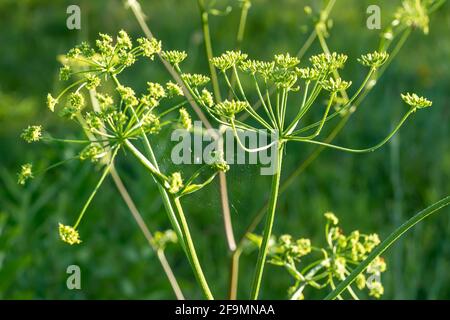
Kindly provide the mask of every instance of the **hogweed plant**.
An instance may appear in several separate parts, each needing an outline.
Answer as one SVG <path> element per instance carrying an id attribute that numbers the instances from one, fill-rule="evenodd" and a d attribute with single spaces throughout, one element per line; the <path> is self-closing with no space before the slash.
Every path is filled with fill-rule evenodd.
<path id="1" fill-rule="evenodd" d="M 165 173 L 159 166 L 160 160 L 153 150 L 154 141 L 164 128 L 183 129 L 197 135 L 187 108 L 191 105 L 198 115 L 194 102 L 223 128 L 230 131 L 240 147 L 250 154 L 271 149 L 275 163 L 265 224 L 262 236 L 252 234 L 257 222 L 252 224 L 242 239 L 256 244 L 259 250 L 251 290 L 251 299 L 258 299 L 266 263 L 284 268 L 293 278 L 294 284 L 288 291 L 291 299 L 302 299 L 307 287 L 333 290 L 327 298 L 342 298 L 345 289 L 353 299 L 359 299 L 351 282 L 360 290 L 367 289 L 371 297 L 380 298 L 384 291 L 380 276 L 386 269 L 386 264 L 380 256 L 395 240 L 420 221 L 450 202 L 448 197 L 424 210 L 403 225 L 381 243 L 377 234 L 363 234 L 356 230 L 346 235 L 338 225 L 339 219 L 330 212 L 325 214 L 325 247 L 316 246 L 309 239 L 283 235 L 275 238 L 272 234 L 280 191 L 280 180 L 288 143 L 297 142 L 354 153 L 372 152 L 386 144 L 416 111 L 430 107 L 431 101 L 414 93 L 401 93 L 401 98 L 407 106 L 405 112 L 391 132 L 377 144 L 366 148 L 350 148 L 334 144 L 320 137 L 336 119 L 346 120 L 356 109 L 398 52 L 413 28 L 420 28 L 424 33 L 428 32 L 428 14 L 440 7 L 444 1 L 404 1 L 390 27 L 383 32 L 379 50 L 363 54 L 357 60 L 367 72 L 361 84 L 355 84 L 355 79 L 342 79 L 338 73 L 347 64 L 348 55 L 329 51 L 325 39 L 328 35 L 328 17 L 336 0 L 327 1 L 318 16 L 313 33 L 299 52 L 302 58 L 286 53 L 275 54 L 271 61 L 255 60 L 236 48 L 214 58 L 207 15 L 219 12 L 207 1 L 198 1 L 210 74 L 185 73 L 181 68 L 188 56 L 185 51 L 163 50 L 161 41 L 154 38 L 146 25 L 138 2 L 129 0 L 128 4 L 148 38 L 138 38 L 135 43 L 124 30 L 120 31 L 115 39 L 105 34 L 100 34 L 94 46 L 84 42 L 69 51 L 64 57 L 64 64 L 60 70 L 60 80 L 67 84 L 58 94 L 47 94 L 47 106 L 51 112 L 78 125 L 81 139 L 67 139 L 53 136 L 39 125 L 33 124 L 26 128 L 20 136 L 28 143 L 40 141 L 71 144 L 79 147 L 78 155 L 55 164 L 43 170 L 35 171 L 30 163 L 22 165 L 17 182 L 22 185 L 35 176 L 72 160 L 89 161 L 103 172 L 74 223 L 61 222 L 58 227 L 61 240 L 70 245 L 79 245 L 82 241 L 82 222 L 96 194 L 108 175 L 115 177 L 114 164 L 119 156 L 133 157 L 147 170 L 157 187 L 172 229 L 164 232 L 156 232 L 150 240 L 152 248 L 159 253 L 170 243 L 180 243 L 205 298 L 214 299 L 200 264 L 181 201 L 182 197 L 201 190 L 213 181 L 217 174 L 227 172 L 229 167 L 221 150 L 210 155 L 211 159 L 188 178 L 183 176 L 183 170 Z M 139 95 L 130 87 L 120 81 L 120 74 L 140 59 L 150 62 L 159 58 L 174 78 L 172 82 L 148 81 L 146 91 Z M 266 145 L 258 147 L 246 146 L 240 137 L 241 132 L 263 132 L 273 140 Z M 241 46 L 244 36 L 246 18 L 252 1 L 241 1 L 242 8 L 237 36 L 237 47 Z M 304 54 L 317 36 L 324 52 L 304 59 Z M 227 99 L 221 99 L 219 77 L 229 92 Z M 397 46 L 389 51 L 390 42 L 401 33 Z M 233 253 L 233 260 L 241 251 L 242 240 Z M 231 287 L 236 279 L 233 262 L 231 273 Z M 227 236 L 234 243 L 230 223 Z M 321 113 L 320 119 L 309 122 L 317 112 Z M 338 124 L 336 134 L 343 127 Z M 306 12 L 312 16 L 311 7 Z"/>
<path id="2" fill-rule="evenodd" d="M 41 140 L 84 145 L 78 155 L 78 160 L 92 162 L 103 167 L 103 171 L 99 180 L 93 191 L 82 208 L 77 220 L 73 225 L 59 224 L 59 233 L 62 240 L 70 245 L 82 243 L 78 232 L 80 225 L 94 196 L 109 173 L 120 150 L 126 149 L 148 170 L 158 187 L 174 232 L 169 236 L 155 238 L 168 238 L 164 241 L 179 239 L 206 298 L 213 298 L 200 265 L 181 203 L 182 197 L 200 190 L 213 181 L 218 172 L 225 172 L 230 168 L 219 154 L 212 154 L 210 164 L 204 165 L 189 178 L 184 179 L 179 171 L 167 173 L 160 171 L 149 137 L 158 134 L 163 127 L 170 126 L 192 130 L 192 121 L 188 112 L 183 106 L 187 103 L 182 90 L 176 83 L 170 81 L 166 83 L 147 82 L 147 91 L 138 97 L 133 89 L 122 84 L 119 79 L 119 74 L 125 69 L 133 65 L 138 58 L 143 57 L 150 61 L 159 53 L 172 61 L 183 60 L 183 55 L 176 52 L 161 52 L 161 42 L 154 39 L 150 40 L 143 38 L 137 39 L 137 45 L 133 45 L 132 41 L 125 31 L 120 31 L 115 41 L 109 35 L 101 34 L 94 48 L 85 42 L 71 50 L 66 54 L 66 64 L 60 69 L 60 77 L 62 81 L 74 80 L 57 95 L 48 94 L 47 103 L 49 110 L 76 123 L 85 135 L 85 139 L 75 140 L 55 138 L 43 131 L 41 126 L 31 126 L 25 129 L 22 136 L 27 142 L 35 142 Z M 95 89 L 96 93 L 95 98 L 101 110 L 89 109 L 84 95 Z M 19 175 L 19 183 L 24 184 L 26 179 L 33 177 L 31 164 L 25 164 Z M 101 91 L 103 87 L 107 87 L 106 82 L 111 82 L 115 88 L 114 92 Z M 197 77 L 193 74 L 191 82 L 207 81 L 206 77 Z M 146 150 L 143 154 L 139 149 L 136 143 L 142 143 Z"/>
<path id="3" fill-rule="evenodd" d="M 408 110 L 393 130 L 379 143 L 371 147 L 359 149 L 349 148 L 327 143 L 317 139 L 327 123 L 350 108 L 353 102 L 358 98 L 372 76 L 389 58 L 388 52 L 375 52 L 362 55 L 358 60 L 368 70 L 365 78 L 348 101 L 342 105 L 337 105 L 340 97 L 339 93 L 348 89 L 353 83 L 334 76 L 334 72 L 343 68 L 348 58 L 345 54 L 333 53 L 329 54 L 323 53 L 310 57 L 308 65 L 301 66 L 298 58 L 289 54 L 276 54 L 271 62 L 248 59 L 248 55 L 239 51 L 228 51 L 220 56 L 211 59 L 212 64 L 216 67 L 234 97 L 216 104 L 212 103 L 211 93 L 205 88 L 206 76 L 181 73 L 178 59 L 168 59 L 180 74 L 186 86 L 197 101 L 216 121 L 232 130 L 239 145 L 247 152 L 256 152 L 272 147 L 273 143 L 261 148 L 247 148 L 240 139 L 238 130 L 259 132 L 264 129 L 275 139 L 276 149 L 276 168 L 272 180 L 270 199 L 263 236 L 252 287 L 252 299 L 258 298 L 276 211 L 283 160 L 287 143 L 292 142 L 300 142 L 320 145 L 348 152 L 359 153 L 371 152 L 381 147 L 391 139 L 404 123 L 416 110 L 431 106 L 431 101 L 412 93 L 401 96 L 408 105 Z M 302 123 L 310 111 L 316 108 L 321 108 L 320 97 L 324 92 L 327 102 L 322 111 L 323 115 L 319 121 L 309 124 Z M 252 83 L 262 108 L 258 110 L 252 107 L 256 103 L 248 98 L 250 94 L 244 90 L 242 78 L 244 77 Z M 253 121 L 241 121 L 237 116 L 246 112 Z M 236 80 L 236 89 L 232 85 L 230 79 L 231 74 Z M 270 87 L 276 88 L 272 97 Z"/>

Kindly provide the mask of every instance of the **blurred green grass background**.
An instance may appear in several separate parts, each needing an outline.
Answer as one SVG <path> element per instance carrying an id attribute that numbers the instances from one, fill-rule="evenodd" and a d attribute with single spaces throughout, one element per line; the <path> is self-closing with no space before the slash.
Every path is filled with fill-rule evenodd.
<path id="1" fill-rule="evenodd" d="M 92 205 L 81 227 L 82 246 L 67 246 L 58 239 L 57 223 L 73 221 L 97 180 L 90 164 L 73 162 L 37 178 L 25 188 L 16 185 L 16 173 L 22 163 L 30 161 L 44 166 L 75 154 L 78 150 L 59 145 L 29 145 L 19 139 L 20 131 L 29 124 L 41 123 L 57 136 L 75 136 L 76 132 L 70 123 L 58 121 L 45 107 L 45 95 L 59 89 L 57 56 L 84 40 L 93 41 L 99 32 L 114 34 L 122 28 L 135 37 L 143 35 L 130 10 L 125 9 L 122 1 L 95 1 L 1 0 L 0 8 L 0 299 L 173 299 L 173 294 L 159 264 L 110 180 L 102 188 Z M 430 34 L 426 36 L 416 29 L 396 59 L 336 141 L 341 145 L 360 146 L 371 145 L 385 135 L 405 110 L 399 96 L 404 91 L 416 91 L 434 101 L 433 107 L 425 112 L 418 112 L 390 143 L 377 152 L 362 156 L 327 150 L 298 178 L 280 198 L 274 233 L 290 233 L 298 237 L 308 237 L 323 244 L 323 212 L 331 210 L 339 216 L 345 231 L 378 232 L 382 238 L 414 213 L 448 194 L 450 189 L 449 109 L 450 7 L 447 3 L 431 17 Z M 450 299 L 450 218 L 447 209 L 417 227 L 385 254 L 389 269 L 383 277 L 386 299 Z M 312 23 L 303 12 L 304 5 L 320 6 L 321 1 L 255 0 L 251 8 L 242 50 L 254 57 L 263 59 L 284 51 L 295 54 L 311 32 Z M 221 217 L 218 187 L 216 183 L 184 201 L 199 255 L 213 291 L 218 298 L 226 298 L 229 263 Z M 167 0 L 141 0 L 151 29 L 167 48 L 186 50 L 190 57 L 186 65 L 187 71 L 206 72 L 200 20 L 195 1 Z M 365 28 L 366 7 L 375 2 L 380 5 L 383 23 L 391 20 L 394 9 L 401 1 L 375 1 L 339 0 L 331 15 L 334 23 L 328 43 L 332 50 L 348 54 L 350 58 L 343 76 L 356 81 L 363 79 L 364 71 L 355 61 L 359 55 L 377 49 L 379 31 Z M 268 197 L 270 177 L 260 176 L 257 166 L 233 166 L 228 176 L 232 216 L 236 237 L 240 237 L 251 218 Z M 144 170 L 127 159 L 118 165 L 126 184 L 151 230 L 165 230 L 169 226 L 155 187 Z M 239 15 L 238 1 L 221 0 L 216 7 L 234 6 L 230 14 L 210 18 L 215 54 L 234 47 Z M 166 252 L 187 298 L 202 297 L 182 251 L 173 245 Z M 282 269 L 267 266 L 261 297 L 284 299 L 291 280 Z M 126 73 L 126 82 L 140 89 L 150 79 L 169 79 L 163 68 L 155 62 Z M 247 298 L 257 254 L 252 253 L 241 258 L 239 297 Z M 314 148 L 303 145 L 290 145 L 285 165 L 285 179 Z M 66 7 L 71 4 L 79 4 L 82 14 L 82 27 L 79 32 L 66 29 Z M 82 289 L 70 291 L 66 287 L 66 267 L 72 264 L 80 265 L 82 273 Z M 158 153 L 164 154 L 169 147 L 164 137 L 157 142 Z M 307 298 L 322 298 L 324 294 L 311 291 Z M 308 55 L 320 52 L 316 44 L 308 51 Z"/>

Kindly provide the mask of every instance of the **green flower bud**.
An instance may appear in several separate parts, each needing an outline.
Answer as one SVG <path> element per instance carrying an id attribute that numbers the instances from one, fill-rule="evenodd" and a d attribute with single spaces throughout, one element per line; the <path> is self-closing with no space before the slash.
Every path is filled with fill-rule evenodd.
<path id="1" fill-rule="evenodd" d="M 297 65 L 301 62 L 300 61 L 297 57 L 291 57 L 289 53 L 285 53 L 287 54 L 282 54 L 276 55 L 274 56 L 274 60 L 277 66 L 281 67 L 286 69 L 295 67 Z"/>
<path id="2" fill-rule="evenodd" d="M 222 56 L 212 58 L 211 61 L 214 66 L 220 70 L 224 72 L 229 69 L 233 67 L 238 65 L 247 58 L 248 55 L 243 53 L 240 51 L 226 51 L 226 52 L 221 55 Z"/>
<path id="3" fill-rule="evenodd" d="M 90 74 L 86 76 L 86 88 L 89 90 L 93 90 L 97 88 L 100 85 L 101 81 L 99 77 L 93 74 Z"/>
<path id="4" fill-rule="evenodd" d="M 58 102 L 58 100 L 54 98 L 53 97 L 50 93 L 48 93 L 47 98 L 47 106 L 53 113 L 55 107 Z"/>
<path id="5" fill-rule="evenodd" d="M 381 282 L 376 281 L 372 281 L 368 287 L 370 289 L 369 294 L 371 296 L 378 299 L 384 294 L 384 288 Z"/>
<path id="6" fill-rule="evenodd" d="M 412 107 L 414 109 L 418 108 L 419 109 L 430 107 L 432 105 L 432 101 L 431 101 L 424 97 L 420 96 L 420 97 L 416 94 L 415 93 L 411 94 L 409 93 L 405 93 L 407 94 L 401 94 L 401 98 L 403 99 L 405 103 Z"/>
<path id="7" fill-rule="evenodd" d="M 183 186 L 183 181 L 180 173 L 178 172 L 174 172 L 168 177 L 168 181 L 166 183 L 166 187 L 170 193 L 175 194 L 179 192 L 184 185 Z"/>
<path id="8" fill-rule="evenodd" d="M 61 240 L 71 245 L 81 243 L 81 241 L 79 238 L 79 233 L 73 227 L 64 225 L 60 223 L 59 224 L 59 233 Z"/>
<path id="9" fill-rule="evenodd" d="M 96 162 L 107 154 L 103 147 L 96 143 L 91 143 L 82 150 L 79 155 L 79 159 L 83 161 L 88 159 L 93 162 Z"/>
<path id="10" fill-rule="evenodd" d="M 18 184 L 23 185 L 25 185 L 26 181 L 33 178 L 32 165 L 31 163 L 26 163 L 21 166 L 21 169 L 19 173 L 18 174 Z"/>
<path id="11" fill-rule="evenodd" d="M 210 78 L 204 75 L 198 74 L 182 74 L 181 76 L 183 80 L 189 87 L 193 87 L 194 88 L 206 85 L 210 80 Z"/>
<path id="12" fill-rule="evenodd" d="M 71 70 L 70 66 L 66 65 L 64 65 L 64 66 L 60 68 L 59 74 L 59 78 L 62 82 L 63 81 L 69 80 L 71 74 Z"/>
<path id="13" fill-rule="evenodd" d="M 337 225 L 339 223 L 339 219 L 335 216 L 335 214 L 331 212 L 328 212 L 324 214 L 325 218 L 333 224 L 331 225 Z"/>
<path id="14" fill-rule="evenodd" d="M 324 80 L 320 83 L 324 89 L 333 93 L 344 90 L 348 89 L 352 83 L 351 81 L 345 81 L 340 78 L 335 79 L 331 77 L 330 76 L 329 80 Z"/>
<path id="15" fill-rule="evenodd" d="M 158 100 L 164 97 L 166 97 L 166 93 L 164 87 L 158 83 L 148 82 L 147 81 L 149 96 Z"/>
<path id="16" fill-rule="evenodd" d="M 362 65 L 373 68 L 378 68 L 386 62 L 390 55 L 386 52 L 380 52 L 374 51 L 376 52 L 365 54 L 367 55 L 362 55 L 358 60 Z"/>
<path id="17" fill-rule="evenodd" d="M 212 93 L 206 89 L 203 89 L 201 93 L 200 100 L 206 107 L 211 107 L 214 105 L 214 101 Z"/>
<path id="18" fill-rule="evenodd" d="M 148 57 L 153 60 L 155 52 L 156 53 L 160 53 L 161 51 L 162 46 L 161 42 L 154 38 L 150 39 L 150 40 L 146 38 L 138 38 L 137 41 L 142 51 L 144 56 Z"/>
<path id="19" fill-rule="evenodd" d="M 120 85 L 117 89 L 118 92 L 125 104 L 131 106 L 136 106 L 139 102 L 135 95 L 135 93 L 133 89 L 129 87 L 127 87 Z"/>
<path id="20" fill-rule="evenodd" d="M 184 61 L 187 57 L 187 53 L 184 51 L 170 50 L 172 51 L 162 51 L 161 53 L 161 57 L 172 65 L 178 67 L 180 63 Z"/>
<path id="21" fill-rule="evenodd" d="M 114 104 L 113 98 L 107 94 L 103 94 L 97 93 L 96 96 L 96 98 L 99 104 L 102 109 L 106 109 Z"/>
<path id="22" fill-rule="evenodd" d="M 117 45 L 119 48 L 130 49 L 132 48 L 132 42 L 129 36 L 126 31 L 122 30 L 120 30 L 117 37 Z"/>
<path id="23" fill-rule="evenodd" d="M 378 274 L 386 271 L 386 267 L 387 268 L 385 260 L 381 257 L 377 257 L 371 262 L 367 268 L 367 273 L 372 274 Z"/>
<path id="24" fill-rule="evenodd" d="M 177 243 L 178 239 L 176 234 L 172 229 L 171 231 L 170 229 L 163 232 L 157 231 L 155 232 L 153 240 L 153 243 L 158 249 L 163 250 L 166 248 L 167 244 L 173 243 Z"/>
<path id="25" fill-rule="evenodd" d="M 167 97 L 170 98 L 177 96 L 184 96 L 184 94 L 182 88 L 177 84 L 170 81 L 166 84 Z"/>
<path id="26" fill-rule="evenodd" d="M 365 288 L 366 283 L 366 279 L 364 275 L 362 274 L 360 274 L 356 277 L 355 281 L 357 288 L 361 290 Z"/>
<path id="27" fill-rule="evenodd" d="M 32 125 L 34 126 L 29 126 L 25 129 L 23 131 L 21 135 L 21 138 L 25 140 L 27 143 L 36 142 L 40 140 L 42 136 L 42 126 L 38 125 Z"/>
<path id="28" fill-rule="evenodd" d="M 338 54 L 334 51 L 332 54 L 328 54 L 324 53 L 310 57 L 310 61 L 313 65 L 313 67 L 321 73 L 326 74 L 334 70 L 343 68 L 346 61 L 348 57 L 343 54 Z"/>
<path id="29" fill-rule="evenodd" d="M 232 118 L 237 114 L 241 112 L 246 109 L 249 105 L 248 102 L 231 100 L 233 101 L 231 101 L 226 100 L 217 104 L 216 104 L 214 108 L 212 108 L 212 111 L 218 115 L 230 118 Z"/>
<path id="30" fill-rule="evenodd" d="M 180 120 L 179 120 L 182 126 L 185 130 L 190 130 L 192 127 L 192 122 L 191 118 L 189 114 L 185 108 L 180 108 L 179 111 L 180 116 Z"/>

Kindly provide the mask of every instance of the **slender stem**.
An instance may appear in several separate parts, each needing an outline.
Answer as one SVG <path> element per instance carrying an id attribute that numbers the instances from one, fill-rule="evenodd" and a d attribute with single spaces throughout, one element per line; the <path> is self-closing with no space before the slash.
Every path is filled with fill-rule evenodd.
<path id="1" fill-rule="evenodd" d="M 117 146 L 115 150 L 114 150 L 110 160 L 110 162 L 105 168 L 103 171 L 102 175 L 99 180 L 97 184 L 83 207 L 81 212 L 73 228 L 76 229 L 81 221 L 89 206 L 96 194 L 105 179 L 109 172 L 119 149 Z"/>
<path id="2" fill-rule="evenodd" d="M 355 280 L 358 275 L 362 273 L 373 260 L 384 252 L 404 234 L 410 229 L 420 222 L 434 213 L 450 204 L 450 196 L 446 196 L 446 197 L 433 204 L 415 215 L 399 227 L 393 232 L 380 244 L 370 253 L 368 257 L 355 268 L 348 277 L 344 280 L 329 294 L 325 298 L 326 300 L 330 300 L 334 299 L 348 287 Z"/>
<path id="3" fill-rule="evenodd" d="M 261 247 L 259 251 L 257 263 L 252 286 L 251 299 L 255 300 L 258 299 L 262 278 L 267 255 L 269 242 L 272 232 L 274 221 L 276 208 L 278 197 L 279 186 L 281 173 L 283 155 L 284 147 L 284 143 L 281 142 L 278 147 L 277 162 L 277 170 L 274 175 L 272 179 L 271 195 L 270 202 L 265 225 Z"/>
<path id="4" fill-rule="evenodd" d="M 211 59 L 213 58 L 213 53 L 210 33 L 209 22 L 209 14 L 205 9 L 204 0 L 197 0 L 198 6 L 200 11 L 202 26 L 203 36 L 204 40 L 205 50 L 208 62 L 211 77 L 211 81 L 216 101 L 219 102 L 222 100 L 220 90 L 217 74 L 216 70 L 212 63 Z"/>
<path id="5" fill-rule="evenodd" d="M 111 175 L 116 186 L 120 194 L 141 231 L 149 244 L 156 254 L 167 277 L 174 293 L 178 300 L 185 300 L 184 296 L 175 276 L 171 267 L 165 255 L 164 251 L 155 246 L 154 242 L 154 238 L 137 208 L 122 180 L 114 167 L 112 167 L 111 171 Z"/>
<path id="6" fill-rule="evenodd" d="M 238 283 L 239 275 L 239 264 L 240 256 L 242 252 L 240 248 L 238 247 L 233 253 L 231 258 L 230 273 L 230 279 L 229 284 L 230 282 L 229 291 L 229 299 L 232 300 L 236 300 L 237 298 Z"/>
<path id="7" fill-rule="evenodd" d="M 193 270 L 197 280 L 201 287 L 205 296 L 209 300 L 214 300 L 213 296 L 210 290 L 199 261 L 196 252 L 188 226 L 183 210 L 179 197 L 172 197 L 177 211 L 181 229 L 186 246 L 186 251 Z"/>
<path id="8" fill-rule="evenodd" d="M 390 134 L 384 138 L 381 142 L 374 146 L 368 148 L 362 149 L 353 149 L 339 146 L 319 141 L 312 140 L 296 137 L 288 137 L 287 139 L 289 140 L 309 143 L 321 145 L 327 147 L 349 152 L 358 153 L 363 153 L 372 152 L 381 147 L 391 139 L 400 128 L 406 120 L 415 110 L 411 109 L 408 113 L 406 113 L 398 124 Z"/>

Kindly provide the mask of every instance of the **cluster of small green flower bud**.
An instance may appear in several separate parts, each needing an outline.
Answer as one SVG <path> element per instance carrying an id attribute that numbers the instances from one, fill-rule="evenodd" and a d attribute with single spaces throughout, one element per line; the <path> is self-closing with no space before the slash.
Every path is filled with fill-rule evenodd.
<path id="1" fill-rule="evenodd" d="M 17 179 L 18 184 L 22 185 L 26 185 L 25 184 L 28 180 L 33 178 L 33 172 L 32 170 L 33 168 L 31 163 L 26 163 L 21 166 L 21 169 L 19 173 L 18 174 L 18 181 Z"/>
<path id="2" fill-rule="evenodd" d="M 338 218 L 332 213 L 326 213 L 325 216 L 328 221 L 327 226 L 327 238 L 331 262 L 330 267 L 330 272 L 339 280 L 343 280 L 351 271 L 352 266 L 356 265 L 366 259 L 370 253 L 380 242 L 380 240 L 377 234 L 362 234 L 357 230 L 352 232 L 347 237 L 338 226 Z M 362 279 L 370 278 L 372 282 L 367 284 L 369 295 L 379 299 L 383 291 L 383 287 L 380 281 L 380 276 L 382 272 L 386 271 L 386 264 L 383 258 L 377 256 L 369 265 L 365 271 L 367 274 L 361 274 L 357 283 L 357 287 L 362 290 L 366 286 L 362 284 Z"/>
<path id="3" fill-rule="evenodd" d="M 73 119 L 78 115 L 83 108 L 85 104 L 85 100 L 83 95 L 78 92 L 74 92 L 69 95 L 66 106 L 62 109 L 61 115 L 68 118 Z"/>
<path id="4" fill-rule="evenodd" d="M 248 55 L 243 53 L 240 51 L 226 51 L 226 52 L 221 55 L 222 56 L 212 58 L 211 61 L 214 66 L 218 69 L 224 72 L 233 67 L 237 67 L 242 62 L 246 59 Z"/>
<path id="5" fill-rule="evenodd" d="M 249 103 L 245 101 L 226 100 L 217 104 L 212 108 L 211 107 L 211 111 L 219 116 L 223 116 L 227 118 L 234 118 L 235 115 L 241 112 L 246 109 L 249 105 Z"/>
<path id="6" fill-rule="evenodd" d="M 107 154 L 107 152 L 102 146 L 97 143 L 91 143 L 82 150 L 79 155 L 79 159 L 83 161 L 88 159 L 93 162 L 97 162 L 103 157 Z"/>
<path id="7" fill-rule="evenodd" d="M 431 101 L 424 97 L 418 95 L 414 93 L 410 94 L 411 93 L 407 93 L 405 94 L 401 94 L 401 97 L 405 103 L 409 105 L 413 110 L 418 109 L 426 108 L 432 106 L 432 101 Z"/>
<path id="8" fill-rule="evenodd" d="M 428 34 L 429 30 L 429 23 L 428 8 L 427 4 L 434 2 L 431 1 L 405 0 L 403 0 L 401 8 L 400 6 L 395 14 L 395 19 L 392 24 L 395 27 L 399 25 L 418 28 L 422 30 L 424 34 Z"/>
<path id="9" fill-rule="evenodd" d="M 275 244 L 271 246 L 270 251 L 270 258 L 269 263 L 282 266 L 293 263 L 296 261 L 300 261 L 301 258 L 307 255 L 311 252 L 311 243 L 310 239 L 301 238 L 294 240 L 291 235 L 281 235 L 277 240 Z"/>
<path id="10" fill-rule="evenodd" d="M 194 88 L 205 86 L 210 80 L 211 79 L 207 76 L 200 74 L 193 74 L 185 73 L 181 75 L 182 79 L 186 84 L 188 86 Z"/>
<path id="11" fill-rule="evenodd" d="M 59 233 L 61 240 L 71 245 L 76 244 L 80 244 L 81 242 L 78 231 L 73 228 L 73 227 L 65 225 L 59 223 Z"/>
<path id="12" fill-rule="evenodd" d="M 39 141 L 42 137 L 42 126 L 38 125 L 31 125 L 33 126 L 29 126 L 25 129 L 23 131 L 21 135 L 21 138 L 25 140 L 26 142 L 30 143 Z"/>
<path id="13" fill-rule="evenodd" d="M 181 108 L 180 110 L 179 108 L 180 119 L 180 121 L 179 119 L 181 125 L 184 129 L 189 131 L 192 127 L 192 120 L 189 114 L 185 108 Z"/>
<path id="14" fill-rule="evenodd" d="M 365 235 L 356 230 L 346 236 L 338 225 L 340 220 L 331 212 L 324 213 L 327 222 L 325 228 L 327 246 L 322 248 L 312 245 L 310 240 L 305 238 L 295 239 L 290 235 L 282 235 L 269 244 L 269 255 L 268 263 L 283 267 L 295 278 L 296 284 L 288 290 L 293 295 L 299 288 L 310 285 L 316 288 L 335 287 L 335 280 L 342 281 L 348 276 L 354 267 L 367 258 L 370 253 L 380 242 L 378 235 L 374 234 Z M 386 272 L 386 263 L 383 258 L 378 257 L 369 264 L 364 273 L 360 274 L 355 282 L 357 288 L 361 290 L 367 288 L 370 296 L 380 298 L 384 291 L 381 281 L 381 273 Z M 247 238 L 255 245 L 259 246 L 262 238 L 253 234 Z M 302 293 L 296 297 L 302 297 Z M 321 256 L 318 260 L 317 255 Z"/>
<path id="15" fill-rule="evenodd" d="M 168 178 L 165 185 L 167 189 L 170 193 L 175 194 L 179 192 L 184 186 L 182 178 L 180 172 L 173 172 Z"/>
<path id="16" fill-rule="evenodd" d="M 162 51 L 161 53 L 161 57 L 172 65 L 176 67 L 179 67 L 179 64 L 184 61 L 187 57 L 187 53 L 184 51 L 171 50 L 167 51 Z"/>
<path id="17" fill-rule="evenodd" d="M 340 78 L 334 78 L 330 77 L 328 80 L 324 80 L 320 83 L 324 89 L 333 93 L 344 90 L 348 89 L 351 86 L 352 82 L 350 81 L 345 81 Z"/>
<path id="18" fill-rule="evenodd" d="M 375 51 L 376 52 L 366 54 L 361 56 L 361 58 L 358 58 L 358 62 L 365 66 L 370 67 L 375 69 L 380 67 L 382 65 L 388 60 L 389 56 L 389 55 L 386 51 L 381 52 Z"/>
<path id="19" fill-rule="evenodd" d="M 348 57 L 345 55 L 334 52 L 330 54 L 326 53 L 322 53 L 311 57 L 310 61 L 315 69 L 325 76 L 331 72 L 335 70 L 343 68 Z"/>

